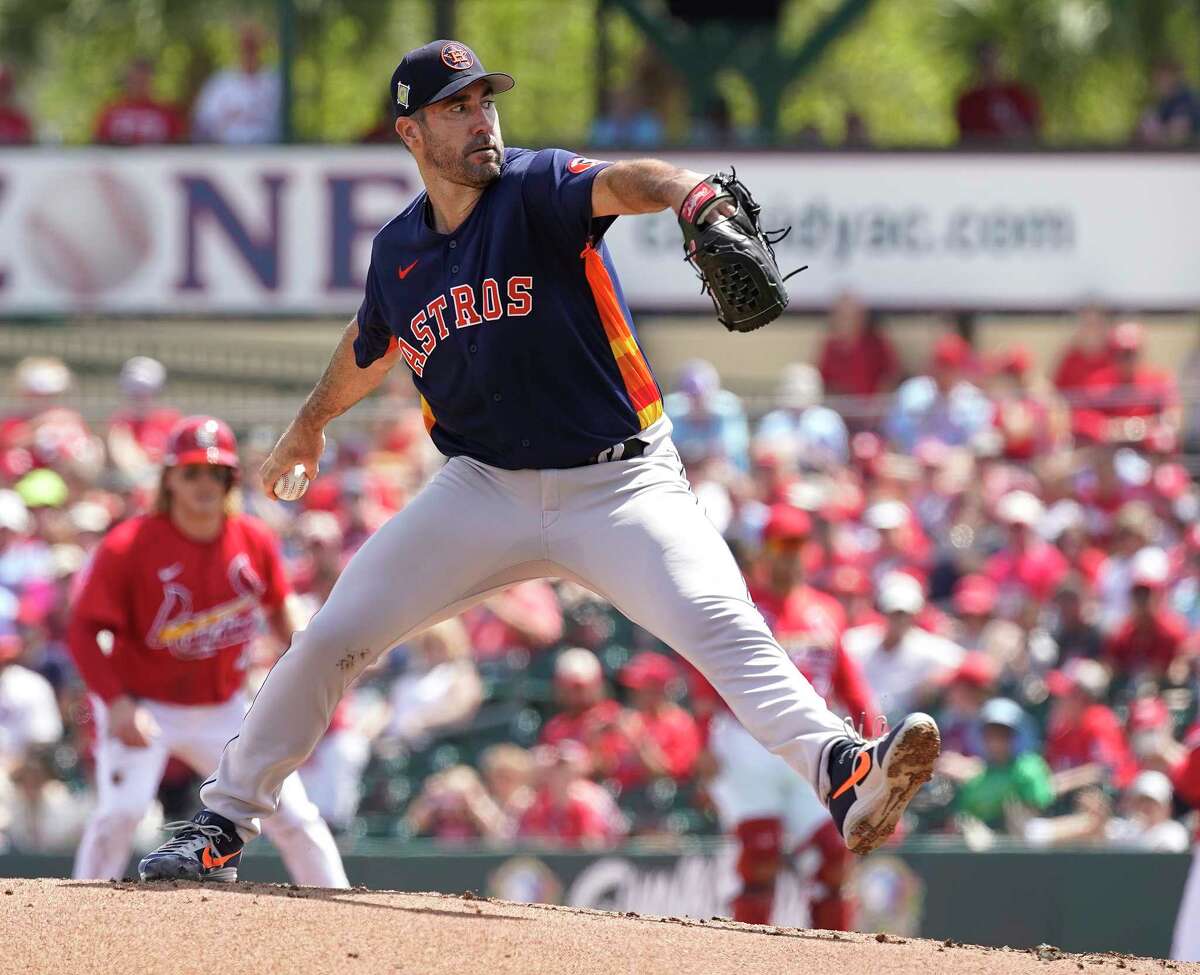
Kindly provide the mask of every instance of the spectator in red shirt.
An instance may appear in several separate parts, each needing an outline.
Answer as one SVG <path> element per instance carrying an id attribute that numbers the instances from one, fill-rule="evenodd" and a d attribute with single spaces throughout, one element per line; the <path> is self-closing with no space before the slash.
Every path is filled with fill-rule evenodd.
<path id="1" fill-rule="evenodd" d="M 528 580 L 489 597 L 463 614 L 463 620 L 469 632 L 476 656 L 483 659 L 499 657 L 513 650 L 535 652 L 547 649 L 559 641 L 563 633 L 563 614 L 557 595 L 547 580 Z"/>
<path id="2" fill-rule="evenodd" d="M 996 505 L 996 516 L 1007 528 L 1007 545 L 986 562 L 983 574 L 999 586 L 997 609 L 1000 616 L 1012 619 L 1027 619 L 1035 616 L 1040 607 L 1052 597 L 1069 570 L 1067 560 L 1057 548 L 1043 540 L 1034 530 L 1044 512 L 1043 505 L 1037 497 L 1026 491 L 1012 491 L 1002 497 Z"/>
<path id="3" fill-rule="evenodd" d="M 1014 346 L 1004 352 L 990 364 L 991 378 L 989 392 L 994 404 L 993 425 L 1001 439 L 1001 453 L 1006 459 L 1026 461 L 1048 450 L 1055 433 L 1047 403 L 1032 388 L 1029 375 L 1031 360 L 1028 350 L 1022 346 Z"/>
<path id="4" fill-rule="evenodd" d="M 301 596 L 310 615 L 315 614 L 327 599 L 348 557 L 343 548 L 344 536 L 337 516 L 330 511 L 305 511 L 294 523 L 293 537 L 302 547 L 292 566 L 292 579 L 295 590 Z"/>
<path id="5" fill-rule="evenodd" d="M 1090 591 L 1108 555 L 1092 536 L 1088 524 L 1088 514 L 1083 505 L 1073 497 L 1057 501 L 1050 510 L 1042 526 L 1043 533 L 1063 554 L 1082 585 Z"/>
<path id="6" fill-rule="evenodd" d="M 1092 375 L 1110 365 L 1112 360 L 1108 337 L 1110 322 L 1107 311 L 1098 305 L 1092 304 L 1082 308 L 1078 315 L 1078 322 L 1074 336 L 1061 357 L 1054 373 L 1053 380 L 1055 387 L 1068 396 L 1084 387 Z"/>
<path id="7" fill-rule="evenodd" d="M 534 794 L 535 764 L 534 755 L 529 751 L 511 743 L 503 742 L 489 747 L 480 755 L 479 764 L 482 775 L 489 792 L 506 819 L 506 835 L 514 835 L 521 817 L 533 802 Z"/>
<path id="8" fill-rule="evenodd" d="M 523 838 L 570 846 L 593 847 L 608 845 L 617 840 L 624 832 L 622 818 L 605 790 L 587 778 L 588 762 L 586 749 L 570 740 L 539 749 L 540 781 L 532 803 L 521 818 L 518 833 Z"/>
<path id="9" fill-rule="evenodd" d="M 620 750 L 599 755 L 602 764 L 597 770 L 601 778 L 613 777 L 624 788 L 636 787 L 657 776 L 682 780 L 691 774 L 701 747 L 700 733 L 694 718 L 670 699 L 667 692 L 669 685 L 680 677 L 677 668 L 664 655 L 653 652 L 643 652 L 632 659 L 621 671 L 619 681 L 631 691 L 632 708 L 622 711 L 617 724 L 621 737 Z"/>
<path id="10" fill-rule="evenodd" d="M 581 648 L 569 648 L 560 653 L 555 661 L 554 682 L 555 697 L 562 711 L 547 721 L 542 730 L 541 743 L 554 746 L 565 740 L 575 741 L 600 754 L 618 752 L 621 748 L 621 735 L 617 728 L 621 706 L 607 695 L 600 661 L 591 651 Z"/>
<path id="11" fill-rule="evenodd" d="M 1161 680 L 1181 656 L 1187 636 L 1187 625 L 1184 619 L 1164 606 L 1162 602 L 1162 593 L 1169 574 L 1168 556 L 1161 548 L 1144 548 L 1135 555 L 1132 566 L 1131 610 L 1111 636 L 1105 649 L 1105 655 L 1116 671 L 1124 677 L 1148 676 Z"/>
<path id="12" fill-rule="evenodd" d="M 184 141 L 186 134 L 186 122 L 183 115 L 174 105 L 156 100 L 153 96 L 154 63 L 146 58 L 137 58 L 128 66 L 122 95 L 104 107 L 95 124 L 94 141 L 98 143 L 125 146 L 176 143 Z"/>
<path id="13" fill-rule="evenodd" d="M 23 145 L 32 143 L 33 137 L 32 126 L 28 117 L 14 102 L 14 81 L 11 71 L 4 65 L 0 63 L 0 145 Z"/>
<path id="14" fill-rule="evenodd" d="M 429 836 L 442 842 L 461 842 L 479 839 L 505 839 L 511 834 L 500 808 L 488 793 L 476 771 L 468 766 L 457 765 L 431 775 L 425 782 L 421 791 L 408 807 L 405 816 L 405 824 L 412 835 Z"/>
<path id="15" fill-rule="evenodd" d="M 1057 647 L 1060 662 L 1077 657 L 1092 659 L 1100 657 L 1103 646 L 1103 635 L 1093 619 L 1094 608 L 1082 581 L 1077 578 L 1068 577 L 1056 592 L 1053 605 L 1049 612 L 1046 627 Z"/>
<path id="16" fill-rule="evenodd" d="M 960 96 L 955 110 L 962 143 L 1029 143 L 1036 140 L 1040 126 L 1040 106 L 1036 95 L 1022 83 L 1005 78 L 1001 65 L 1001 50 L 995 42 L 986 42 L 976 49 L 976 83 Z"/>
<path id="17" fill-rule="evenodd" d="M 863 513 L 863 524 L 877 532 L 878 542 L 876 547 L 867 549 L 864 554 L 873 583 L 877 586 L 893 571 L 906 571 L 923 582 L 929 567 L 932 547 L 917 518 L 905 502 L 889 498 L 874 503 Z"/>
<path id="18" fill-rule="evenodd" d="M 968 651 L 985 651 L 989 643 L 987 631 L 993 622 L 998 593 L 997 583 L 982 574 L 971 574 L 963 577 L 956 583 L 953 594 L 954 622 L 951 635 L 955 642 Z"/>
<path id="19" fill-rule="evenodd" d="M 877 327 L 865 305 L 852 292 L 842 292 L 831 309 L 831 326 L 820 355 L 819 367 L 828 395 L 869 396 L 888 391 L 898 377 L 898 364 L 894 350 L 887 338 Z"/>
<path id="20" fill-rule="evenodd" d="M 855 722 L 871 726 L 876 713 L 872 693 L 860 670 L 848 656 L 840 642 L 846 627 L 845 612 L 835 598 L 809 585 L 806 578 L 812 521 L 807 512 L 787 504 L 772 505 L 763 533 L 763 552 L 760 577 L 750 588 L 751 596 L 782 647 L 818 693 L 832 704 L 836 702 Z"/>
<path id="21" fill-rule="evenodd" d="M 937 715 L 942 741 L 942 761 L 955 762 L 950 756 L 981 757 L 984 753 L 980 712 L 984 704 L 994 696 L 999 674 L 995 665 L 984 653 L 968 652 L 960 665 L 945 678 L 942 708 Z"/>
<path id="22" fill-rule="evenodd" d="M 19 395 L 15 402 L 15 411 L 0 419 L 0 464 L 4 477 L 15 481 L 32 468 L 51 467 L 62 473 L 77 464 L 82 472 L 103 462 L 103 449 L 79 412 L 62 404 L 65 396 L 73 383 L 73 375 L 64 362 L 56 357 L 33 356 L 22 360 L 16 367 L 12 386 Z"/>
<path id="23" fill-rule="evenodd" d="M 858 565 L 837 565 L 829 574 L 826 583 L 828 590 L 839 602 L 844 610 L 847 629 L 872 623 L 882 622 L 883 618 L 874 605 L 874 593 L 870 578 Z"/>
<path id="24" fill-rule="evenodd" d="M 1076 769 L 1074 786 L 1109 781 L 1119 788 L 1126 788 L 1137 772 L 1137 764 L 1121 724 L 1114 712 L 1103 703 L 1109 681 L 1108 673 L 1102 664 L 1085 658 L 1076 658 L 1057 671 L 1052 671 L 1047 678 L 1047 686 L 1056 701 L 1049 715 L 1044 753 L 1045 760 L 1056 774 Z"/>
<path id="25" fill-rule="evenodd" d="M 1126 728 L 1132 750 L 1141 770 L 1157 771 L 1169 776 L 1184 758 L 1187 752 L 1186 745 L 1175 738 L 1172 715 L 1162 697 L 1151 692 L 1130 701 Z"/>
<path id="26" fill-rule="evenodd" d="M 1141 362 L 1141 351 L 1144 344 L 1144 328 L 1139 322 L 1127 321 L 1119 324 L 1110 333 L 1109 342 L 1112 359 L 1110 365 L 1093 373 L 1084 385 L 1086 407 L 1109 419 L 1106 439 L 1113 442 L 1132 439 L 1140 441 L 1146 434 L 1146 423 L 1131 425 L 1123 422 L 1129 418 L 1142 418 L 1148 422 L 1152 420 L 1178 430 L 1180 419 L 1180 409 L 1174 381 L 1168 375 Z"/>
<path id="27" fill-rule="evenodd" d="M 107 444 L 111 461 L 132 483 L 140 483 L 153 473 L 161 462 L 169 433 L 181 417 L 177 410 L 158 405 L 158 397 L 166 381 L 166 370 L 160 362 L 147 356 L 136 356 L 123 363 L 119 378 L 119 385 L 126 403 L 110 417 Z"/>

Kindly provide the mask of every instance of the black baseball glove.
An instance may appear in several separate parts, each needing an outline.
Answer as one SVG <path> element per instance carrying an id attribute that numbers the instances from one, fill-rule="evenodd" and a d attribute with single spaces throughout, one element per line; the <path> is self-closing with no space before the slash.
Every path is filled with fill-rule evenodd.
<path id="1" fill-rule="evenodd" d="M 699 183 L 685 199 L 680 209 L 679 222 L 683 232 L 685 257 L 692 264 L 713 301 L 719 321 L 730 331 L 747 332 L 760 328 L 780 316 L 789 301 L 784 282 L 798 271 L 782 276 L 771 246 L 784 238 L 790 229 L 768 232 L 761 229 L 759 217 L 761 209 L 731 167 L 731 174 L 718 173 Z M 735 209 L 731 216 L 720 216 L 720 206 L 726 202 Z"/>

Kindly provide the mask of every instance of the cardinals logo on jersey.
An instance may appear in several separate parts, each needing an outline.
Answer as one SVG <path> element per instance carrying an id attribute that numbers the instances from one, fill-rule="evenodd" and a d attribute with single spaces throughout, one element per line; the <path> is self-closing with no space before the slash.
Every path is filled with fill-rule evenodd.
<path id="1" fill-rule="evenodd" d="M 213 656 L 219 650 L 247 642 L 256 632 L 259 622 L 259 601 L 265 587 L 246 554 L 241 553 L 231 560 L 227 570 L 227 577 L 236 597 L 212 607 L 195 610 L 192 591 L 176 580 L 183 567 L 177 563 L 160 570 L 158 574 L 163 586 L 163 600 L 147 635 L 147 647 L 166 650 L 180 660 L 196 660 Z"/>

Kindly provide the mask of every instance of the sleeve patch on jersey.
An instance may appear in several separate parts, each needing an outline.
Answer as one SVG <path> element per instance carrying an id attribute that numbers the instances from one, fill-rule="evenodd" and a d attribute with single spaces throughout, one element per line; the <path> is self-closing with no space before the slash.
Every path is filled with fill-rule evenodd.
<path id="1" fill-rule="evenodd" d="M 577 156 L 570 160 L 566 167 L 568 171 L 574 174 L 579 174 L 595 166 L 603 163 L 604 161 Z"/>

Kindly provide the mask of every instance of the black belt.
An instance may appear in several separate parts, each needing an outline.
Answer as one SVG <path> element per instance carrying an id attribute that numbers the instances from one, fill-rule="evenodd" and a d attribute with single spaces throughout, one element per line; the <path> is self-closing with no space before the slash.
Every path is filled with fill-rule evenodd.
<path id="1" fill-rule="evenodd" d="M 631 459 L 642 456 L 649 445 L 646 441 L 635 437 L 605 449 L 581 463 L 572 466 L 578 467 L 614 461 Z"/>

